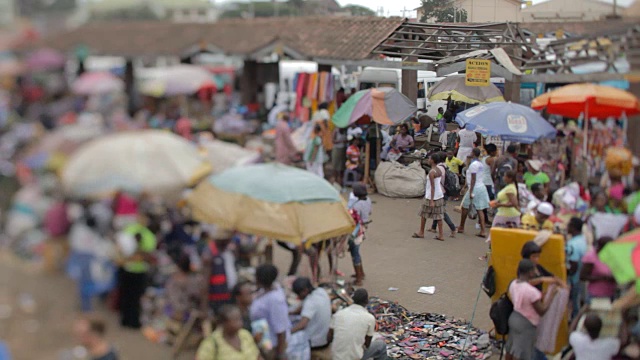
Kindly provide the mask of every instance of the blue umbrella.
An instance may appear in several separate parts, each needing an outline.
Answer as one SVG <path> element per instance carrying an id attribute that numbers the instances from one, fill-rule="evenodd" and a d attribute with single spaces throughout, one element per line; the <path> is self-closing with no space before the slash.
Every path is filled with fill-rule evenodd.
<path id="1" fill-rule="evenodd" d="M 556 129 L 550 124 L 538 113 L 529 107 L 509 102 L 496 102 L 477 106 L 460 113 L 456 117 L 456 122 L 461 126 L 466 126 L 467 129 L 475 131 L 484 135 L 495 136 L 499 136 L 506 141 L 511 141 L 528 144 L 542 138 L 554 138 L 556 134 Z"/>

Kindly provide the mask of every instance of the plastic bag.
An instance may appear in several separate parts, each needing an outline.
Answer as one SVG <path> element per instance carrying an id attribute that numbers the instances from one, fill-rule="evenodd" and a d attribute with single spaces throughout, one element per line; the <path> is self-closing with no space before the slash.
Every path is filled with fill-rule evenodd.
<path id="1" fill-rule="evenodd" d="M 473 220 L 477 219 L 478 215 L 477 209 L 476 208 L 472 201 L 471 203 L 468 211 L 468 217 Z"/>

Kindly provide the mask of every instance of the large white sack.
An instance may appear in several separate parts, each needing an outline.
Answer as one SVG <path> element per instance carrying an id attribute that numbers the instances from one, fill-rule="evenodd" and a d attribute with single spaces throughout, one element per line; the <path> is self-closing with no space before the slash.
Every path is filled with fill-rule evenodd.
<path id="1" fill-rule="evenodd" d="M 396 198 L 406 198 L 421 197 L 425 195 L 425 188 L 427 176 L 425 171 L 421 166 L 419 161 L 415 161 L 407 166 L 405 166 L 397 162 L 381 162 L 375 172 L 375 182 L 378 192 L 383 195 Z"/>

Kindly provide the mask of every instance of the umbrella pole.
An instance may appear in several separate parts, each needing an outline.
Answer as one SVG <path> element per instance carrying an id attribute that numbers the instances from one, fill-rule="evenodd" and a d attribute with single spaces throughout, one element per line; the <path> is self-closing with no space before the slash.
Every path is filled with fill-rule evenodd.
<path id="1" fill-rule="evenodd" d="M 370 142 L 366 140 L 365 147 L 365 155 L 364 174 L 363 181 L 366 186 L 369 182 L 370 164 L 370 154 L 371 156 Z"/>
<path id="2" fill-rule="evenodd" d="M 381 160 L 380 155 L 381 157 L 381 133 L 379 128 L 379 124 L 376 123 L 376 169 L 379 164 L 380 164 Z"/>
<path id="3" fill-rule="evenodd" d="M 585 115 L 584 123 L 583 144 L 583 157 L 586 158 L 588 157 L 588 147 L 587 143 L 588 137 L 589 117 L 589 104 L 588 99 L 585 106 L 585 110 L 584 117 Z"/>

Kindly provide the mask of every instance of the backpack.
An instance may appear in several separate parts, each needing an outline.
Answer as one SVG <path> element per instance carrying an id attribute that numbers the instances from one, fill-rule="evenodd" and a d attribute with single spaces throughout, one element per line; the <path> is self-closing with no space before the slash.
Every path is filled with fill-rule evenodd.
<path id="1" fill-rule="evenodd" d="M 460 187 L 457 175 L 452 172 L 445 166 L 440 166 L 441 173 L 443 170 L 443 187 L 444 193 L 448 196 L 453 197 L 458 196 L 460 191 Z"/>
<path id="2" fill-rule="evenodd" d="M 495 272 L 493 266 L 489 266 L 483 278 L 482 283 L 482 288 L 485 293 L 490 297 L 491 297 L 496 293 Z"/>
<path id="3" fill-rule="evenodd" d="M 513 281 L 512 281 L 507 288 L 506 292 L 502 294 L 498 300 L 491 305 L 490 311 L 489 315 L 494 324 L 496 334 L 501 335 L 507 335 L 509 332 L 509 328 L 508 321 L 513 311 L 513 302 L 509 299 L 508 294 L 509 289 Z"/>

